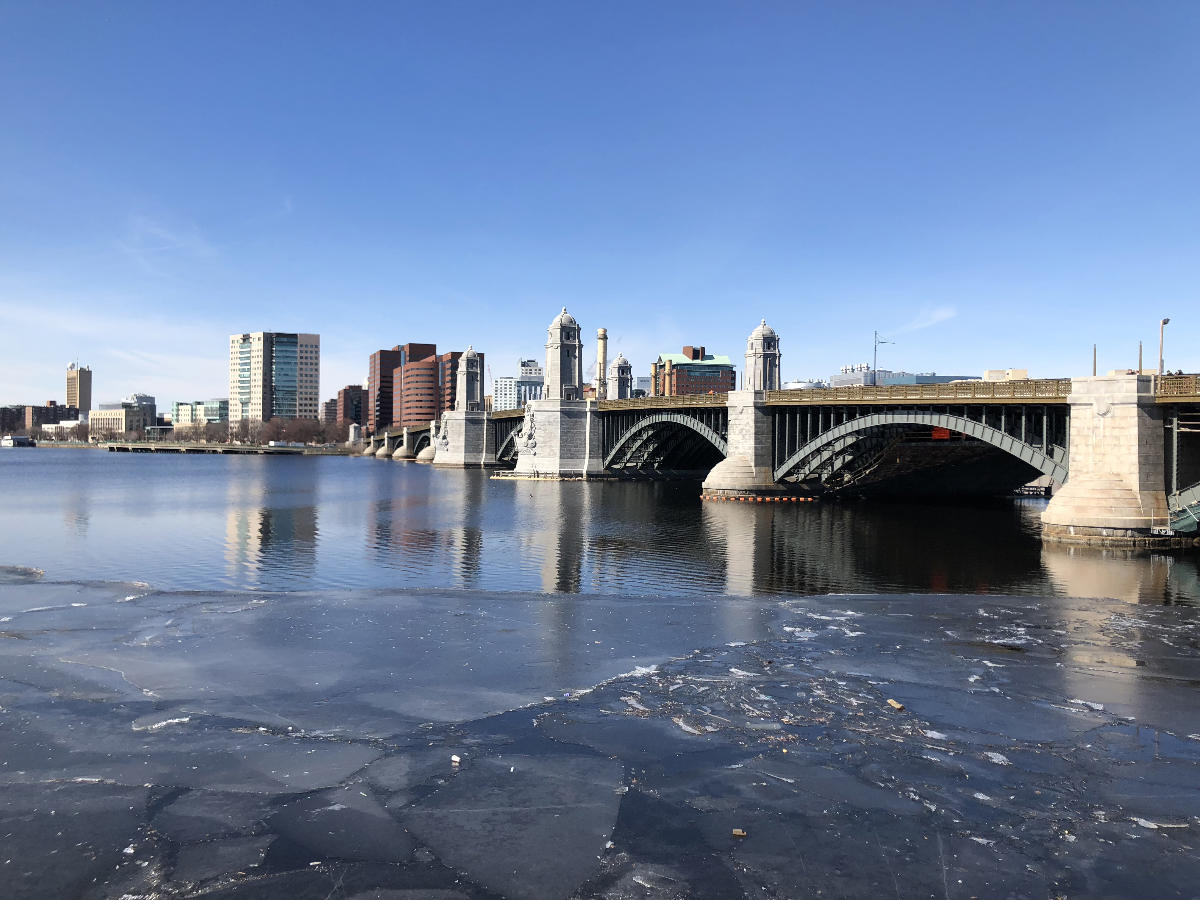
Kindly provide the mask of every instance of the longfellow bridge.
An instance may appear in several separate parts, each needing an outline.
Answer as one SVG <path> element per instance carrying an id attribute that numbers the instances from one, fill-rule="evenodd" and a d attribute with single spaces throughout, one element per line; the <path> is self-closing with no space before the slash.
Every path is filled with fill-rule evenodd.
<path id="1" fill-rule="evenodd" d="M 702 477 L 704 499 L 775 501 L 825 494 L 1001 493 L 1039 478 L 1057 491 L 1042 519 L 1047 537 L 1093 543 L 1178 543 L 1195 531 L 1200 513 L 1200 376 L 1111 375 L 1101 377 L 797 390 L 745 390 L 716 394 L 592 400 L 577 400 L 568 376 L 579 369 L 577 356 L 555 366 L 563 345 L 578 344 L 578 328 L 566 312 L 549 329 L 547 397 L 518 410 L 489 413 L 464 408 L 447 414 L 437 428 L 379 436 L 366 452 L 403 458 L 423 457 L 443 466 L 497 466 L 527 477 Z"/>

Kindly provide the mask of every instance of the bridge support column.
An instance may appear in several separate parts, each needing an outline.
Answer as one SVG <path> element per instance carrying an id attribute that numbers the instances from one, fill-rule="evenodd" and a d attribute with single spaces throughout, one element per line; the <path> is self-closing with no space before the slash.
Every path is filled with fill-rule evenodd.
<path id="1" fill-rule="evenodd" d="M 494 443 L 486 412 L 474 410 L 454 410 L 443 413 L 439 429 L 433 439 L 434 454 L 432 464 L 439 467 L 462 468 L 490 467 L 496 464 Z"/>
<path id="2" fill-rule="evenodd" d="M 400 438 L 395 449 L 391 455 L 392 460 L 405 461 L 411 461 L 415 459 L 415 455 L 412 451 L 413 442 L 413 438 L 410 434 L 409 429 L 406 425 L 402 430 Z"/>
<path id="3" fill-rule="evenodd" d="M 1154 381 L 1152 376 L 1124 375 L 1072 379 L 1070 398 L 1069 460 L 1067 480 L 1042 513 L 1044 539 L 1064 542 L 1118 546 L 1156 545 L 1170 542 L 1168 509 L 1165 495 L 1163 413 L 1155 404 Z"/>
<path id="4" fill-rule="evenodd" d="M 395 434 L 386 431 L 379 440 L 378 444 L 378 448 L 375 454 L 376 458 L 384 459 L 391 458 L 396 446 L 397 438 Z"/>
<path id="5" fill-rule="evenodd" d="M 594 401 L 543 399 L 532 401 L 527 405 L 522 435 L 517 439 L 518 456 L 515 474 L 553 478 L 585 478 L 603 473 L 603 450 L 599 419 Z"/>
<path id="6" fill-rule="evenodd" d="M 430 440 L 426 445 L 416 456 L 416 462 L 421 463 L 433 463 L 436 457 L 437 441 L 439 430 L 439 424 L 435 419 L 429 423 L 428 433 Z"/>
<path id="7" fill-rule="evenodd" d="M 702 490 L 706 495 L 725 496 L 755 496 L 787 493 L 784 487 L 774 482 L 772 422 L 766 403 L 766 391 L 730 391 L 727 402 L 728 416 L 728 456 L 710 471 L 703 484 Z"/>

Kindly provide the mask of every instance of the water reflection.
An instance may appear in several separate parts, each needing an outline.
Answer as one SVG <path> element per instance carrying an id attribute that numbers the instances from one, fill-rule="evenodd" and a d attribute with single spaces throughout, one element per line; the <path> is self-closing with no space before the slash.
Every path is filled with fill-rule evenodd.
<path id="1" fill-rule="evenodd" d="M 310 578 L 315 573 L 318 536 L 316 497 L 318 484 L 314 469 L 312 478 L 297 479 L 295 473 L 276 460 L 252 459 L 240 478 L 230 480 L 227 488 L 224 555 L 228 576 L 236 583 L 270 587 L 282 577 L 286 581 Z"/>
<path id="2" fill-rule="evenodd" d="M 548 593 L 578 593 L 581 589 L 585 547 L 592 517 L 591 502 L 593 485 L 580 482 L 517 482 L 515 488 L 516 519 L 522 556 L 539 567 L 541 591 Z"/>
<path id="3" fill-rule="evenodd" d="M 160 587 L 257 589 L 426 587 L 675 598 L 853 593 L 1015 594 L 1045 596 L 1114 596 L 1132 603 L 1200 602 L 1200 575 L 1196 550 L 1165 554 L 1042 545 L 1038 530 L 1039 502 L 982 507 L 854 503 L 774 504 L 702 503 L 696 485 L 677 483 L 618 483 L 491 480 L 488 473 L 334 458 L 125 456 L 80 452 L 0 456 L 0 476 L 6 488 L 0 523 L 7 563 L 38 566 L 61 577 L 143 580 Z M 565 623 L 572 611 L 546 609 Z"/>
<path id="4" fill-rule="evenodd" d="M 66 527 L 75 535 L 81 537 L 87 537 L 91 516 L 91 497 L 89 491 L 80 489 L 71 491 L 67 496 L 63 508 L 63 516 Z"/>
<path id="5" fill-rule="evenodd" d="M 1122 600 L 1131 603 L 1162 603 L 1167 593 L 1174 561 L 1170 556 L 1129 550 L 1071 546 L 1047 543 L 1041 549 L 1041 561 L 1058 594 L 1073 597 L 1102 597 Z"/>
<path id="6" fill-rule="evenodd" d="M 449 507 L 451 525 L 445 532 L 452 562 L 451 567 L 457 586 L 467 589 L 474 589 L 480 587 L 484 535 L 482 524 L 485 482 L 480 478 L 464 477 L 456 490 L 451 491 Z M 454 473 L 465 477 L 469 473 Z"/>

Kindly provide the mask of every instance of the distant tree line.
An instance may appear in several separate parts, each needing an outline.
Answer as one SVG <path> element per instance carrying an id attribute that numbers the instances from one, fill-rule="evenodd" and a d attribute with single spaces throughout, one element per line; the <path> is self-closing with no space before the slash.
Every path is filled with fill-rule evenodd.
<path id="1" fill-rule="evenodd" d="M 290 419 L 274 418 L 265 423 L 242 421 L 231 424 L 222 422 L 180 425 L 164 436 L 153 436 L 154 440 L 182 443 L 225 443 L 231 441 L 253 444 L 266 444 L 272 441 L 296 442 L 305 444 L 344 443 L 348 438 L 349 422 L 327 424 L 314 419 Z M 115 441 L 140 441 L 149 439 L 142 429 L 126 433 L 106 430 L 89 430 L 89 424 L 83 423 L 60 434 L 47 432 L 40 425 L 11 431 L 16 435 L 25 435 L 36 441 L 76 441 L 87 442 L 90 438 L 96 442 Z"/>
<path id="2" fill-rule="evenodd" d="M 292 419 L 273 418 L 266 422 L 252 422 L 245 420 L 233 423 L 229 429 L 229 437 L 236 442 L 256 444 L 266 444 L 272 441 L 282 441 L 304 443 L 344 443 L 348 438 L 350 422 L 324 423 L 315 419 L 296 418 Z"/>

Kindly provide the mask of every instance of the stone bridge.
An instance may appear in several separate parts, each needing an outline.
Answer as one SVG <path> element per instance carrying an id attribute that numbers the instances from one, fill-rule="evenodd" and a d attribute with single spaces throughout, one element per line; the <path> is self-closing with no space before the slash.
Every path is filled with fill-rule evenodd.
<path id="1" fill-rule="evenodd" d="M 421 427 L 406 427 L 386 430 L 367 439 L 361 455 L 405 461 L 432 461 L 433 453 L 431 448 L 432 424 Z"/>
<path id="2" fill-rule="evenodd" d="M 778 336 L 765 322 L 749 337 L 744 378 L 750 389 L 711 394 L 582 400 L 582 343 L 578 323 L 564 310 L 548 329 L 546 395 L 518 411 L 463 413 L 433 437 L 434 464 L 500 466 L 529 478 L 664 477 L 691 476 L 703 479 L 702 497 L 714 500 L 778 501 L 829 493 L 868 494 L 941 492 L 955 495 L 1004 493 L 1040 477 L 1056 491 L 1042 518 L 1048 538 L 1085 543 L 1164 543 L 1195 531 L 1200 518 L 1200 384 L 1197 376 L 1110 375 L 1090 378 L 959 382 L 925 385 L 860 386 L 815 390 L 778 390 Z"/>

